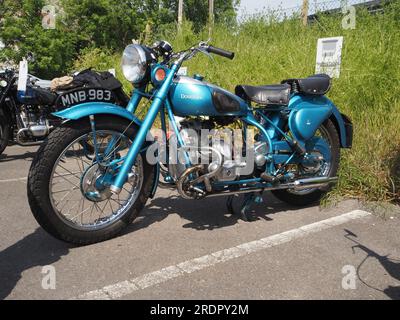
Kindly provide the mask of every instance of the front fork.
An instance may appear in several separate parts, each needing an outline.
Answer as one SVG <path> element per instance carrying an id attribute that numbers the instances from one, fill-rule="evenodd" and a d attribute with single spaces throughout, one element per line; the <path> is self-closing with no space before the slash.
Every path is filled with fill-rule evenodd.
<path id="1" fill-rule="evenodd" d="M 179 68 L 180 63 L 174 63 L 169 71 L 163 84 L 155 95 L 154 99 L 133 142 L 123 163 L 110 188 L 111 192 L 117 194 L 121 192 L 122 188 L 128 177 L 128 175 L 132 168 L 140 151 L 148 133 L 152 126 L 160 109 L 164 104 L 174 77 Z M 135 103 L 139 104 L 139 98 Z M 133 111 L 137 107 L 132 107 Z"/>

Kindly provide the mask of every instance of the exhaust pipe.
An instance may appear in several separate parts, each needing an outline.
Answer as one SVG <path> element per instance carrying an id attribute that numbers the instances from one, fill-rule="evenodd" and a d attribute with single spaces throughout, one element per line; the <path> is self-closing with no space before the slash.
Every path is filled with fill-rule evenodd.
<path id="1" fill-rule="evenodd" d="M 312 188 L 319 188 L 328 186 L 328 185 L 336 183 L 338 181 L 338 177 L 314 177 L 316 178 L 311 178 L 301 179 L 294 181 L 293 184 L 294 185 L 293 189 L 299 191 Z"/>
<path id="2" fill-rule="evenodd" d="M 326 187 L 337 182 L 339 177 L 316 177 L 314 178 L 308 178 L 296 180 L 296 181 L 271 187 L 261 188 L 249 188 L 236 191 L 225 191 L 208 195 L 206 197 L 212 197 L 229 195 L 246 194 L 244 193 L 259 192 L 277 190 L 292 189 L 298 191 L 309 189 Z"/>
<path id="3" fill-rule="evenodd" d="M 44 141 L 39 141 L 25 142 L 22 140 L 22 136 L 23 136 L 25 132 L 30 132 L 29 129 L 30 128 L 23 128 L 19 130 L 16 135 L 16 141 L 18 145 L 25 146 L 34 146 L 39 145 Z"/>

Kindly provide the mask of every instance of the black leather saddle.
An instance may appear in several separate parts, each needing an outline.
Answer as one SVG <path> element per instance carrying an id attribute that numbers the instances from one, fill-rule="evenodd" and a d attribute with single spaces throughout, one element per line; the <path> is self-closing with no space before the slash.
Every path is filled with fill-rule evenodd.
<path id="1" fill-rule="evenodd" d="M 272 105 L 288 105 L 290 98 L 291 86 L 288 84 L 280 84 L 276 85 L 254 86 L 240 85 L 236 86 L 235 90 L 235 94 L 245 100 L 254 102 L 259 105 L 263 106 Z"/>
<path id="2" fill-rule="evenodd" d="M 307 78 L 297 79 L 289 79 L 282 81 L 282 84 L 289 84 L 292 88 L 292 92 L 297 92 L 302 94 L 313 95 L 323 95 L 327 93 L 330 89 L 331 85 L 331 79 L 328 75 L 324 74 L 317 74 Z"/>

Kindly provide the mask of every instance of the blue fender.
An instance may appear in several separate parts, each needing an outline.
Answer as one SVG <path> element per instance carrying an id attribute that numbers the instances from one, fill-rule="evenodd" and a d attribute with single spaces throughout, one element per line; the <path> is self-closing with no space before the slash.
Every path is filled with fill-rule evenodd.
<path id="1" fill-rule="evenodd" d="M 352 144 L 353 131 L 353 127 L 350 119 L 339 111 L 332 101 L 325 96 L 310 96 L 294 95 L 291 100 L 289 106 L 293 111 L 289 119 L 290 128 L 294 133 L 296 138 L 301 142 L 307 140 L 313 136 L 314 132 L 322 122 L 329 118 L 334 124 L 339 135 L 341 147 L 344 148 L 351 148 Z"/>
<path id="2" fill-rule="evenodd" d="M 121 117 L 130 121 L 133 121 L 136 125 L 141 126 L 142 122 L 135 116 L 127 110 L 117 105 L 112 104 L 108 103 L 98 102 L 92 102 L 80 104 L 51 114 L 57 117 L 68 120 L 76 120 L 87 117 L 91 115 L 102 114 L 109 114 Z M 152 188 L 149 197 L 153 198 L 155 194 L 157 189 L 160 171 L 159 165 L 157 162 L 154 175 Z"/>
<path id="3" fill-rule="evenodd" d="M 133 121 L 139 126 L 143 123 L 130 112 L 120 106 L 108 103 L 100 102 L 91 102 L 80 104 L 51 114 L 57 117 L 70 120 L 77 120 L 91 115 L 102 114 L 110 114 L 114 115 L 119 116 L 128 120 Z"/>
<path id="4" fill-rule="evenodd" d="M 350 118 L 340 112 L 334 104 L 332 103 L 333 110 L 332 111 L 332 115 L 330 116 L 330 120 L 332 121 L 336 128 L 339 134 L 341 146 L 343 148 L 350 148 L 352 147 L 353 135 L 353 126 L 351 121 Z"/>

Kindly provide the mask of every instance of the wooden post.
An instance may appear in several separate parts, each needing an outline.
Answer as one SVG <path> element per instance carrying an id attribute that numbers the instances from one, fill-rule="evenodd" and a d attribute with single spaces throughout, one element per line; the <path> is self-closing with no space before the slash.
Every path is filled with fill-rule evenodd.
<path id="1" fill-rule="evenodd" d="M 183 0 L 179 0 L 178 5 L 178 29 L 180 30 L 182 25 L 183 17 Z"/>
<path id="2" fill-rule="evenodd" d="M 212 32 L 214 24 L 214 0 L 209 0 L 209 38 L 213 37 L 212 36 Z"/>
<path id="3" fill-rule="evenodd" d="M 304 26 L 307 26 L 308 22 L 309 3 L 309 0 L 303 0 L 302 10 L 301 14 L 302 22 Z"/>
<path id="4" fill-rule="evenodd" d="M 148 21 L 145 28 L 145 30 L 144 43 L 147 44 L 150 42 L 151 38 L 151 25 Z"/>

